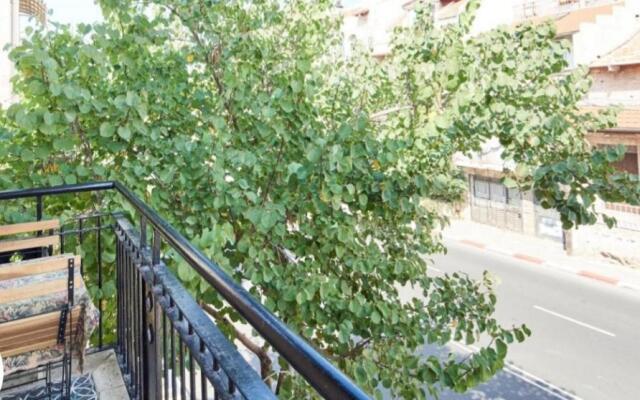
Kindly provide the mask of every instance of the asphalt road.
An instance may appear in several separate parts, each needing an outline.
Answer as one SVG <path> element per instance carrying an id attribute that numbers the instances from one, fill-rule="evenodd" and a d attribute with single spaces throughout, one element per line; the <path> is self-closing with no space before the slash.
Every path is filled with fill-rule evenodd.
<path id="1" fill-rule="evenodd" d="M 499 280 L 496 290 L 498 298 L 496 316 L 503 325 L 526 323 L 534 334 L 524 343 L 511 346 L 507 358 L 511 365 L 491 381 L 462 396 L 450 393 L 444 394 L 443 399 L 541 399 L 578 398 L 586 400 L 640 400 L 640 294 L 626 289 L 615 287 L 509 257 L 491 253 L 455 242 L 447 242 L 449 254 L 435 257 L 431 274 L 461 271 L 478 278 L 485 269 L 493 273 Z"/>

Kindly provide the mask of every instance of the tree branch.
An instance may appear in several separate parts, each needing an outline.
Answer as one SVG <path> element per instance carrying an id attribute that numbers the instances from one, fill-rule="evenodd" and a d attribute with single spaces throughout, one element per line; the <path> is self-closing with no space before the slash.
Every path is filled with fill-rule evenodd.
<path id="1" fill-rule="evenodd" d="M 357 343 L 356 346 L 347 352 L 339 356 L 340 359 L 352 359 L 357 356 L 361 354 L 365 347 L 370 343 L 371 339 L 372 338 L 366 338 Z"/>
<path id="2" fill-rule="evenodd" d="M 227 317 L 223 315 L 211 305 L 203 303 L 200 304 L 203 310 L 212 316 L 218 321 L 232 328 L 234 331 L 236 337 L 244 346 L 258 357 L 260 361 L 261 371 L 261 376 L 267 385 L 271 384 L 272 361 L 266 350 L 258 345 L 250 338 L 239 330 Z"/>

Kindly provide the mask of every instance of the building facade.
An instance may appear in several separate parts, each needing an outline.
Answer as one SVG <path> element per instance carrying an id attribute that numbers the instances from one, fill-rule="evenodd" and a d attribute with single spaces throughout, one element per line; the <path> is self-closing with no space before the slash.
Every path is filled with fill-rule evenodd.
<path id="1" fill-rule="evenodd" d="M 593 85 L 582 105 L 587 110 L 613 106 L 622 107 L 616 129 L 589 134 L 593 146 L 626 145 L 627 154 L 617 167 L 637 175 L 640 168 L 638 156 L 640 140 L 640 0 L 483 0 L 477 12 L 471 34 L 477 34 L 501 25 L 514 25 L 528 21 L 535 23 L 550 21 L 555 25 L 558 40 L 568 41 L 570 49 L 566 56 L 570 69 L 579 66 L 589 66 Z M 472 157 L 456 155 L 454 160 L 466 173 L 469 186 L 468 201 L 460 216 L 477 222 L 524 234 L 548 239 L 564 245 L 568 252 L 575 254 L 595 254 L 614 258 L 623 263 L 640 265 L 640 253 L 634 250 L 640 248 L 640 208 L 624 204 L 599 203 L 596 207 L 619 220 L 616 228 L 608 229 L 603 223 L 564 232 L 557 212 L 542 208 L 531 192 L 523 193 L 502 185 L 503 170 L 511 168 L 501 160 L 501 147 L 496 140 L 486 142 L 481 151 Z M 411 13 L 416 1 L 400 2 L 379 0 L 363 3 L 359 10 L 360 21 L 358 26 L 345 24 L 345 34 L 357 32 L 353 37 L 359 38 L 377 36 L 377 44 L 387 42 L 393 27 L 401 23 L 411 23 Z M 435 0 L 433 4 L 436 26 L 456 22 L 466 4 L 466 0 Z M 390 15 L 385 30 L 374 33 L 384 23 L 368 24 L 367 15 Z M 371 47 L 374 56 L 382 59 L 390 50 L 388 46 Z M 376 11 L 384 3 L 384 11 Z M 353 17 L 345 13 L 347 22 Z"/>
<path id="2" fill-rule="evenodd" d="M 8 50 L 3 49 L 8 45 L 9 49 L 19 44 L 25 28 L 37 23 L 46 23 L 47 8 L 42 0 L 3 0 L 0 4 L 0 105 L 5 106 L 15 101 L 15 97 L 12 91 L 10 80 L 14 72 L 14 68 L 8 56 Z"/>

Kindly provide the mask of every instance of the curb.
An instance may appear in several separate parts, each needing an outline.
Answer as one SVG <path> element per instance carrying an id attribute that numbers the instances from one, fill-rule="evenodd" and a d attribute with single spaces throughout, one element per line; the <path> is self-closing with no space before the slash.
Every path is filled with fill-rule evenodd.
<path id="1" fill-rule="evenodd" d="M 487 245 L 478 241 L 449 236 L 444 236 L 444 238 L 455 241 L 468 246 L 509 257 L 535 265 L 548 267 L 555 270 L 593 280 L 610 285 L 640 292 L 640 284 L 632 283 L 618 278 L 587 270 L 579 270 L 560 264 L 549 262 L 540 258 L 522 253 L 516 253 L 505 250 L 501 248 Z"/>

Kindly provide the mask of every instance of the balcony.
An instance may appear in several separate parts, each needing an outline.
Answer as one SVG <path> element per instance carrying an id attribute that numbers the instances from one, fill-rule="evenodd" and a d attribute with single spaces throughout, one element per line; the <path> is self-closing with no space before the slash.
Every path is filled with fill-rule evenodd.
<path id="1" fill-rule="evenodd" d="M 113 385 L 120 383 L 129 399 L 275 399 L 276 395 L 223 332 L 172 271 L 176 262 L 183 262 L 210 286 L 324 399 L 365 399 L 369 397 L 327 360 L 253 298 L 249 293 L 129 190 L 117 182 L 94 183 L 0 192 L 0 219 L 9 215 L 27 222 L 0 225 L 0 284 L 0 353 L 4 358 L 5 379 L 0 399 L 49 398 L 98 398 L 80 396 L 72 392 L 84 385 L 94 390 L 97 372 L 104 374 L 110 360 L 115 367 L 106 372 Z M 85 199 L 108 196 L 114 209 L 93 209 L 80 215 L 70 214 L 70 210 L 59 208 L 60 201 L 47 203 L 54 196 L 71 205 L 81 197 Z M 19 308 L 7 306 L 21 301 Z"/>
<path id="2" fill-rule="evenodd" d="M 536 17 L 551 17 L 560 15 L 584 8 L 614 4 L 619 4 L 620 0 L 517 0 L 513 6 L 514 21 L 520 21 Z"/>

